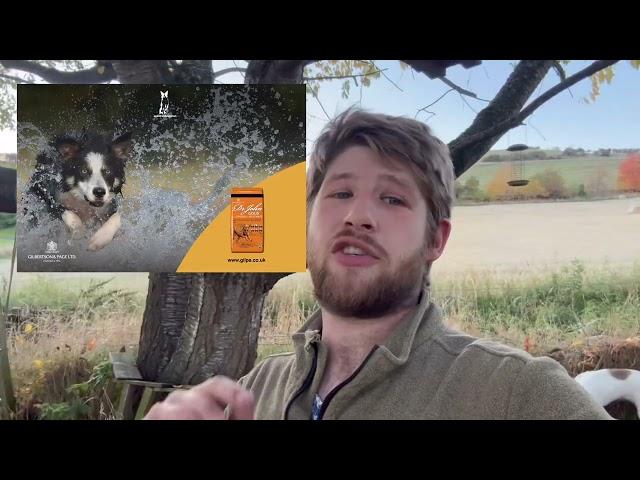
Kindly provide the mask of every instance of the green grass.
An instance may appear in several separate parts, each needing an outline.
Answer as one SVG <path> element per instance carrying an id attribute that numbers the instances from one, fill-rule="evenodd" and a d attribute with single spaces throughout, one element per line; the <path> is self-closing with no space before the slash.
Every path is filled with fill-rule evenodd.
<path id="1" fill-rule="evenodd" d="M 432 279 L 434 301 L 444 309 L 446 321 L 454 327 L 479 337 L 491 338 L 522 348 L 525 337 L 530 337 L 542 348 L 552 349 L 559 344 L 590 336 L 605 335 L 617 338 L 625 338 L 640 335 L 640 262 L 625 269 L 618 267 L 586 267 L 579 261 L 552 271 L 542 270 L 500 276 L 490 272 L 462 274 Z M 315 306 L 308 278 L 299 277 L 294 281 L 278 283 L 267 297 L 259 351 L 259 359 L 274 353 L 291 351 L 290 334 L 297 329 L 310 313 L 306 306 Z"/>
<path id="2" fill-rule="evenodd" d="M 433 278 L 434 301 L 444 309 L 446 323 L 476 336 L 487 337 L 522 348 L 527 336 L 541 352 L 586 337 L 604 335 L 622 339 L 640 335 L 640 262 L 628 268 L 591 267 L 575 262 L 552 271 L 535 270 L 499 276 L 487 271 Z M 80 413 L 67 410 L 74 408 L 74 396 L 62 387 L 87 380 L 93 368 L 99 365 L 108 351 L 116 351 L 124 344 L 129 349 L 137 343 L 144 305 L 145 274 L 135 275 L 105 274 L 95 278 L 79 277 L 61 282 L 59 278 L 45 275 L 24 277 L 12 298 L 12 305 L 29 306 L 34 310 L 45 309 L 36 314 L 28 332 L 24 325 L 9 332 L 11 360 L 21 407 L 26 412 L 30 400 L 35 396 L 47 404 L 45 414 L 54 418 L 67 415 L 76 418 Z M 270 355 L 292 351 L 291 335 L 316 307 L 308 274 L 295 274 L 281 280 L 268 295 L 260 337 L 257 362 Z M 94 418 L 97 413 L 85 413 L 79 416 Z M 89 344 L 97 346 L 91 351 L 87 350 Z"/>
<path id="3" fill-rule="evenodd" d="M 519 278 L 508 277 L 502 278 L 489 275 L 469 276 L 434 284 L 434 296 L 454 325 L 482 336 L 495 338 L 522 347 L 521 341 L 527 336 L 534 338 L 539 345 L 551 348 L 557 344 L 595 335 L 604 335 L 620 338 L 640 335 L 640 262 L 626 270 L 602 267 L 588 270 L 580 261 L 551 272 L 525 275 Z"/>
<path id="4" fill-rule="evenodd" d="M 15 225 L 7 228 L 0 229 L 0 247 L 8 245 L 12 247 L 15 236 Z"/>
<path id="5" fill-rule="evenodd" d="M 525 177 L 530 178 L 546 169 L 556 169 L 564 179 L 568 188 L 574 188 L 581 184 L 587 185 L 592 177 L 598 174 L 599 168 L 604 167 L 607 175 L 606 180 L 611 189 L 616 189 L 619 164 L 624 160 L 625 156 L 608 157 L 587 156 L 576 158 L 565 158 L 554 160 L 528 160 L 524 162 Z M 491 163 L 489 164 L 478 162 L 460 177 L 459 181 L 463 183 L 472 176 L 478 178 L 480 190 L 484 190 L 500 169 L 510 162 Z"/>
<path id="6" fill-rule="evenodd" d="M 107 382 L 111 367 L 107 360 L 109 352 L 115 352 L 124 347 L 132 353 L 137 347 L 145 297 L 123 288 L 114 288 L 113 281 L 86 280 L 82 289 L 56 279 L 41 277 L 33 280 L 16 291 L 10 305 L 22 307 L 23 318 L 18 323 L 10 322 L 7 334 L 11 367 L 18 404 L 17 418 L 86 418 L 93 419 L 112 418 L 117 395 L 114 384 Z"/>
<path id="7" fill-rule="evenodd" d="M 0 259 L 5 258 L 10 258 L 12 253 L 13 246 L 15 237 L 15 226 L 13 226 L 8 228 L 0 229 Z"/>
<path id="8" fill-rule="evenodd" d="M 12 292 L 10 300 L 10 307 L 26 307 L 39 310 L 43 309 L 57 311 L 59 315 L 64 317 L 76 315 L 85 318 L 89 318 L 95 315 L 98 311 L 102 312 L 113 308 L 124 309 L 131 312 L 142 311 L 144 298 L 140 291 L 131 290 L 113 283 L 116 276 L 104 279 L 75 279 L 71 282 L 67 280 L 63 281 L 59 279 L 42 276 L 37 276 L 25 284 L 18 286 Z"/>

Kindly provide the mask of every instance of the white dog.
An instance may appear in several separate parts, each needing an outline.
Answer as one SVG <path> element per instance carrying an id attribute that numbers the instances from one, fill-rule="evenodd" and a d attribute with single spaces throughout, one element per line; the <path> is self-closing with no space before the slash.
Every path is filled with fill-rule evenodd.
<path id="1" fill-rule="evenodd" d="M 640 416 L 640 371 L 629 369 L 602 369 L 598 370 L 584 372 L 576 376 L 575 380 L 603 407 L 617 400 L 625 400 L 633 403 L 636 408 L 637 415 Z"/>

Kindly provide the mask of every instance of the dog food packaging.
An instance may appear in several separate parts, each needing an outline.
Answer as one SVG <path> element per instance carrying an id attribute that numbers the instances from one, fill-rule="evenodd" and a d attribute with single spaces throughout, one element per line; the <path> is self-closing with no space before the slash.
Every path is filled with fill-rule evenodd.
<path id="1" fill-rule="evenodd" d="M 264 253 L 264 194 L 262 188 L 232 188 L 231 193 L 231 251 L 235 253 Z"/>

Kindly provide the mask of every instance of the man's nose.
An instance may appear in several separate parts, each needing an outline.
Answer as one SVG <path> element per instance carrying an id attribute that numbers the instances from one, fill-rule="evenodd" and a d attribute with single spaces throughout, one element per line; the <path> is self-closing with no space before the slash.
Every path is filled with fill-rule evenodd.
<path id="1" fill-rule="evenodd" d="M 372 210 L 372 206 L 369 200 L 365 198 L 355 198 L 351 203 L 349 210 L 348 210 L 344 220 L 345 224 L 351 227 L 358 229 L 372 230 L 377 227 Z"/>

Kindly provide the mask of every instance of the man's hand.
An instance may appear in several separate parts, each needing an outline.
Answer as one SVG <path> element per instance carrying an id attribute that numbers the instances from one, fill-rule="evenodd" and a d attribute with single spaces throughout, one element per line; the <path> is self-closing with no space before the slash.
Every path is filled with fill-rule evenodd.
<path id="1" fill-rule="evenodd" d="M 224 376 L 216 376 L 189 390 L 178 390 L 171 393 L 165 400 L 154 405 L 146 416 L 144 420 L 226 420 L 225 410 L 228 406 L 228 419 L 237 420 L 252 420 L 254 412 L 254 401 L 252 393 L 242 387 L 234 381 Z"/>

